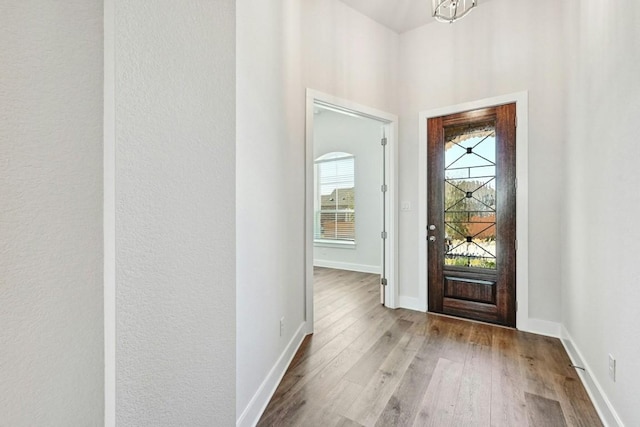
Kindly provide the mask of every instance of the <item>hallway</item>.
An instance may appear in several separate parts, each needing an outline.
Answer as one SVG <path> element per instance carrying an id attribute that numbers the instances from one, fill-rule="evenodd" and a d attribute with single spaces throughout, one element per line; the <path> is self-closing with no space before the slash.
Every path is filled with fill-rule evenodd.
<path id="1" fill-rule="evenodd" d="M 602 425 L 559 340 L 484 324 L 404 310 L 389 310 L 378 304 L 378 275 L 318 268 L 314 270 L 315 315 L 315 334 L 306 338 L 258 424 L 262 426 L 464 426 L 597 426 Z"/>

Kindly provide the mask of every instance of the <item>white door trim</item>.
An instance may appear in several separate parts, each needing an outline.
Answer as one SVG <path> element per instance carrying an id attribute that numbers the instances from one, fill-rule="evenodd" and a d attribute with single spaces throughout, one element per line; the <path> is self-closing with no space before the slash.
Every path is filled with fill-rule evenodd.
<path id="1" fill-rule="evenodd" d="M 306 334 L 313 333 L 313 211 L 314 207 L 313 200 L 314 191 L 313 144 L 314 106 L 315 101 L 334 106 L 343 110 L 380 121 L 384 124 L 386 132 L 388 152 L 386 163 L 388 181 L 386 221 L 386 228 L 389 237 L 386 241 L 386 267 L 388 283 L 385 292 L 386 306 L 390 308 L 397 308 L 398 301 L 397 270 L 397 250 L 398 234 L 396 205 L 397 185 L 397 159 L 398 119 L 396 115 L 382 111 L 311 89 L 306 90 L 306 142 L 305 165 L 305 310 Z"/>
<path id="2" fill-rule="evenodd" d="M 516 298 L 517 302 L 516 327 L 522 330 L 530 330 L 528 308 L 528 157 L 528 92 L 524 91 L 496 97 L 419 112 L 419 211 L 418 232 L 420 237 L 418 250 L 419 260 L 419 297 L 422 311 L 427 311 L 428 304 L 427 267 L 427 195 L 427 119 L 476 109 L 516 102 L 517 125 L 516 134 L 516 174 L 517 178 L 516 213 L 516 233 L 518 244 L 516 259 Z"/>

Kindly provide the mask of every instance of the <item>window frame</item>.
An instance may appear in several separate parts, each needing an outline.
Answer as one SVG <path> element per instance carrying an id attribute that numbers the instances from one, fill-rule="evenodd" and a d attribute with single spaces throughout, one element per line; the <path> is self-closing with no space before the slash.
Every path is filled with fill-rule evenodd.
<path id="1" fill-rule="evenodd" d="M 313 240 L 314 246 L 336 248 L 355 248 L 356 244 L 356 222 L 355 218 L 356 210 L 355 200 L 356 188 L 356 165 L 355 154 L 339 151 L 333 151 L 317 157 L 314 161 L 314 207 Z M 353 183 L 353 209 L 322 209 L 322 194 L 321 189 L 322 183 L 321 181 L 319 164 L 335 162 L 347 159 L 352 159 Z M 339 213 L 352 214 L 354 218 L 353 223 L 353 239 L 331 239 L 318 237 L 322 231 L 318 231 L 321 213 L 330 213 L 334 214 Z"/>

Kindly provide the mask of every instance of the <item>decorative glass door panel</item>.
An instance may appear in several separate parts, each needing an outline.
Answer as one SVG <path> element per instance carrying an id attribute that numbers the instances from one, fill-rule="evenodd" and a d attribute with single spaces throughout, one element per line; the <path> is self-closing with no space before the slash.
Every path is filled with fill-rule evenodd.
<path id="1" fill-rule="evenodd" d="M 453 126 L 445 128 L 444 155 L 444 198 L 445 266 L 472 267 L 496 270 L 496 153 L 495 122 L 473 126 Z"/>
<path id="2" fill-rule="evenodd" d="M 438 312 L 515 327 L 515 103 L 429 119 L 428 124 L 428 222 L 429 311 Z"/>

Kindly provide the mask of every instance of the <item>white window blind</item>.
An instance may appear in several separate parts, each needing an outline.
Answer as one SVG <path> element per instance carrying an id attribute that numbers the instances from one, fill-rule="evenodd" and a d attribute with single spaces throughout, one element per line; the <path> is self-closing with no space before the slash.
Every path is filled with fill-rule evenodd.
<path id="1" fill-rule="evenodd" d="M 315 240 L 355 242 L 355 163 L 354 156 L 348 153 L 332 152 L 318 158 L 315 163 L 316 168 L 316 190 L 314 236 Z"/>

